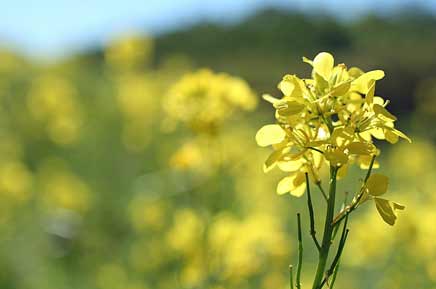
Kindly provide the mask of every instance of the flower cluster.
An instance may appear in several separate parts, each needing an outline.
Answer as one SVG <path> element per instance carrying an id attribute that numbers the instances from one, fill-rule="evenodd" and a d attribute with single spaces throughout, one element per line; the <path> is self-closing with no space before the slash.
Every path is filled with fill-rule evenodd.
<path id="1" fill-rule="evenodd" d="M 264 126 L 257 132 L 256 139 L 260 146 L 272 146 L 274 150 L 265 162 L 264 170 L 268 171 L 277 166 L 290 175 L 280 181 L 277 188 L 278 194 L 290 193 L 295 196 L 301 196 L 306 188 L 305 172 L 309 174 L 314 182 L 319 184 L 321 180 L 319 174 L 324 163 L 338 170 L 338 176 L 343 176 L 351 163 L 356 162 L 362 168 L 374 167 L 373 156 L 378 155 L 379 151 L 373 142 L 373 138 L 395 143 L 401 138 L 411 141 L 405 134 L 395 128 L 396 117 L 386 109 L 388 102 L 375 94 L 376 81 L 384 78 L 384 72 L 380 70 L 365 72 L 358 68 L 353 67 L 349 69 L 343 64 L 334 65 L 334 57 L 330 54 L 322 51 L 312 60 L 303 57 L 303 61 L 312 66 L 312 79 L 301 79 L 294 75 L 285 75 L 278 86 L 283 94 L 281 100 L 265 94 L 263 98 L 274 106 L 277 123 Z M 368 196 L 365 200 L 372 196 L 385 221 L 392 224 L 395 220 L 394 210 L 403 208 L 397 204 L 378 197 L 387 190 L 387 178 L 375 173 L 368 180 L 365 189 Z"/>
<path id="2" fill-rule="evenodd" d="M 209 131 L 215 129 L 224 121 L 230 117 L 235 109 L 247 110 L 251 110 L 255 108 L 257 103 L 257 99 L 247 83 L 242 79 L 222 73 L 215 73 L 207 69 L 203 69 L 186 75 L 180 80 L 172 86 L 167 96 L 164 100 L 164 109 L 170 119 L 176 122 L 182 122 L 197 131 Z"/>

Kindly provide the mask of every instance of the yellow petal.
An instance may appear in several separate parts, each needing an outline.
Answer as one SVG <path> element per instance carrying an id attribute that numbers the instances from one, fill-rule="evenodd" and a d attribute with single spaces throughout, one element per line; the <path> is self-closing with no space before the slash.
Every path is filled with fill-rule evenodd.
<path id="1" fill-rule="evenodd" d="M 304 161 L 301 157 L 300 159 L 295 160 L 283 161 L 279 161 L 277 164 L 280 169 L 281 170 L 285 172 L 294 172 L 300 169 Z"/>
<path id="2" fill-rule="evenodd" d="M 291 195 L 298 197 L 302 196 L 304 194 L 306 187 L 306 182 L 305 184 L 306 179 L 305 178 L 305 174 L 302 172 L 298 172 L 300 173 L 297 173 L 293 181 L 292 187 L 290 191 Z"/>
<path id="3" fill-rule="evenodd" d="M 385 102 L 384 99 L 378 96 L 374 96 L 373 101 L 374 104 L 384 105 Z"/>
<path id="4" fill-rule="evenodd" d="M 274 105 L 276 107 L 279 114 L 279 115 L 284 116 L 291 116 L 300 113 L 305 107 L 306 106 L 295 101 L 283 101 Z"/>
<path id="5" fill-rule="evenodd" d="M 371 134 L 373 136 L 378 139 L 382 140 L 386 139 L 385 138 L 384 130 L 381 128 L 374 128 L 369 131 Z"/>
<path id="6" fill-rule="evenodd" d="M 379 198 L 374 198 L 377 210 L 384 221 L 388 224 L 392 226 L 394 225 L 397 218 L 391 205 L 389 201 L 385 199 Z"/>
<path id="7" fill-rule="evenodd" d="M 365 170 L 369 169 L 369 167 L 371 162 L 372 156 L 368 155 L 360 155 L 357 160 L 358 163 L 360 168 Z M 375 169 L 379 168 L 379 164 L 377 160 L 375 160 L 372 168 Z"/>
<path id="8" fill-rule="evenodd" d="M 304 193 L 306 189 L 306 187 L 305 183 L 302 184 L 297 187 L 293 187 L 295 188 L 290 191 L 290 194 L 296 197 L 301 197 Z"/>
<path id="9" fill-rule="evenodd" d="M 385 176 L 381 174 L 372 174 L 368 179 L 366 183 L 366 186 L 368 190 L 370 195 L 377 196 L 383 195 L 387 191 L 389 179 Z"/>
<path id="10" fill-rule="evenodd" d="M 373 145 L 369 143 L 356 142 L 352 142 L 346 146 L 350 154 L 367 155 L 369 155 L 373 153 L 375 149 L 374 145 Z"/>
<path id="11" fill-rule="evenodd" d="M 334 144 L 335 144 L 339 147 L 343 146 L 346 143 L 352 139 L 354 135 L 352 134 L 354 133 L 351 129 L 350 131 L 346 128 L 335 128 L 331 136 L 331 138 Z"/>
<path id="12" fill-rule="evenodd" d="M 331 92 L 332 95 L 335 96 L 340 96 L 346 94 L 350 88 L 351 83 L 350 81 L 346 81 L 346 82 L 341 83 L 333 88 Z"/>
<path id="13" fill-rule="evenodd" d="M 279 83 L 278 87 L 282 92 L 285 96 L 290 96 L 294 90 L 295 86 L 295 84 L 288 79 L 284 79 Z"/>
<path id="14" fill-rule="evenodd" d="M 390 130 L 386 129 L 384 133 L 385 135 L 386 140 L 390 143 L 393 144 L 397 143 L 399 139 L 399 136 Z"/>
<path id="15" fill-rule="evenodd" d="M 374 99 L 375 89 L 375 81 L 373 80 L 371 80 L 369 84 L 369 88 L 365 98 L 366 103 L 368 104 L 372 104 Z"/>
<path id="16" fill-rule="evenodd" d="M 292 100 L 299 99 L 303 99 L 303 93 L 306 89 L 307 91 L 306 85 L 303 81 L 296 76 L 287 74 L 283 77 L 282 81 L 278 84 L 278 88 L 281 90 L 285 97 L 287 97 Z"/>
<path id="17" fill-rule="evenodd" d="M 370 131 L 365 131 L 360 133 L 359 132 L 359 136 L 364 140 L 370 142 L 372 138 L 371 139 L 371 135 Z"/>
<path id="18" fill-rule="evenodd" d="M 291 175 L 293 176 L 288 176 L 279 181 L 278 185 L 277 186 L 277 193 L 280 195 L 290 192 L 293 187 L 293 180 L 295 179 L 295 175 Z"/>
<path id="19" fill-rule="evenodd" d="M 412 140 L 406 135 L 402 132 L 396 129 L 391 129 L 391 131 L 400 137 L 405 139 L 410 143 L 412 143 Z"/>
<path id="20" fill-rule="evenodd" d="M 266 173 L 272 170 L 275 166 L 277 162 L 283 155 L 283 150 L 277 150 L 270 154 L 270 155 L 265 162 L 263 167 L 263 171 Z"/>
<path id="21" fill-rule="evenodd" d="M 393 206 L 394 212 L 397 210 L 404 210 L 405 208 L 405 206 L 401 204 L 394 202 L 392 202 Z"/>
<path id="22" fill-rule="evenodd" d="M 277 189 L 277 193 L 281 195 L 287 193 L 289 193 L 294 196 L 299 197 L 305 192 L 305 177 L 304 173 L 300 172 L 299 172 L 295 174 L 284 178 L 278 183 Z"/>
<path id="23" fill-rule="evenodd" d="M 380 118 L 385 121 L 396 121 L 397 119 L 395 116 L 390 113 L 387 109 L 382 106 L 378 104 L 374 104 L 373 107 L 375 114 Z"/>
<path id="24" fill-rule="evenodd" d="M 264 147 L 269 145 L 276 144 L 281 142 L 285 139 L 286 135 L 286 133 L 279 125 L 275 124 L 270 124 L 272 125 L 266 125 L 261 128 L 257 133 L 255 138 L 258 145 Z"/>
<path id="25" fill-rule="evenodd" d="M 313 162 L 314 167 L 318 169 L 321 168 L 324 162 L 324 154 L 317 152 L 312 152 Z"/>
<path id="26" fill-rule="evenodd" d="M 313 63 L 313 67 L 314 71 L 328 81 L 332 72 L 334 64 L 334 60 L 333 56 L 329 53 L 325 52 L 321 52 L 314 58 Z"/>
<path id="27" fill-rule="evenodd" d="M 385 74 L 382 70 L 375 70 L 373 71 L 367 72 L 360 76 L 352 82 L 352 89 L 364 94 L 366 94 L 372 83 L 371 80 L 379 80 L 383 78 Z"/>
<path id="28" fill-rule="evenodd" d="M 342 151 L 338 149 L 339 150 L 329 151 L 325 153 L 325 158 L 329 161 L 332 166 L 338 167 L 344 165 L 348 162 L 348 156 Z"/>
<path id="29" fill-rule="evenodd" d="M 345 165 L 341 166 L 338 170 L 337 175 L 338 179 L 342 179 L 343 178 L 347 175 L 348 169 L 348 165 Z"/>
<path id="30" fill-rule="evenodd" d="M 357 78 L 365 73 L 359 68 L 355 67 L 351 67 L 348 71 L 349 76 L 353 78 Z"/>
<path id="31" fill-rule="evenodd" d="M 264 94 L 263 93 L 262 98 L 268 102 L 269 102 L 274 105 L 275 104 L 279 102 L 281 100 L 279 99 L 278 99 L 268 94 Z"/>
<path id="32" fill-rule="evenodd" d="M 322 76 L 315 72 L 313 73 L 313 77 L 315 81 L 315 86 L 318 91 L 325 91 L 329 86 L 329 82 Z"/>

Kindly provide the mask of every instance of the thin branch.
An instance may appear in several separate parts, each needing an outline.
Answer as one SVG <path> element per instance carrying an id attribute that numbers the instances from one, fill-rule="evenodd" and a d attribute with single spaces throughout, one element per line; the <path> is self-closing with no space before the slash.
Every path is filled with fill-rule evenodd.
<path id="1" fill-rule="evenodd" d="M 348 236 L 349 230 L 348 228 L 347 230 L 348 218 L 348 214 L 345 219 L 341 236 L 339 243 L 337 252 L 334 258 L 330 267 L 327 271 L 325 276 L 319 287 L 320 289 L 327 282 L 328 282 L 329 277 L 334 273 L 335 269 L 339 262 L 343 251 L 344 246 Z"/>
<path id="2" fill-rule="evenodd" d="M 334 269 L 338 263 L 341 255 L 342 254 L 345 243 L 348 236 L 349 230 L 347 229 L 345 234 L 344 239 L 342 243 L 338 249 L 337 255 L 335 257 L 332 264 L 331 268 L 327 271 L 326 275 L 321 283 L 319 288 L 323 288 L 322 287 L 328 280 L 334 271 Z"/>
<path id="3" fill-rule="evenodd" d="M 291 264 L 289 267 L 289 271 L 290 285 L 290 289 L 294 289 L 293 278 L 293 267 Z"/>
<path id="4" fill-rule="evenodd" d="M 364 184 L 366 184 L 367 181 L 371 174 L 372 169 L 375 161 L 376 155 L 373 155 L 371 161 L 366 175 L 364 180 Z"/>
<path id="5" fill-rule="evenodd" d="M 318 252 L 321 248 L 321 247 L 316 237 L 315 223 L 314 218 L 314 213 L 313 206 L 312 202 L 310 189 L 309 178 L 308 173 L 305 173 L 306 182 L 307 194 L 307 202 L 309 211 L 310 221 L 310 234 L 318 250 Z"/>
<path id="6" fill-rule="evenodd" d="M 317 181 L 316 184 L 319 189 L 321 192 L 325 200 L 328 201 L 328 198 L 325 192 L 325 191 L 322 186 L 320 181 Z"/>
<path id="7" fill-rule="evenodd" d="M 341 223 L 343 221 L 338 222 L 335 226 L 334 224 L 334 229 L 333 234 L 332 241 L 335 239 Z M 348 196 L 348 192 L 345 192 L 344 196 L 344 200 L 342 206 L 341 211 L 344 210 L 345 207 L 347 202 Z"/>
<path id="8" fill-rule="evenodd" d="M 331 282 L 330 283 L 330 289 L 333 289 L 337 275 L 337 273 L 339 269 L 340 263 L 340 259 L 336 266 L 333 273 Z"/>
<path id="9" fill-rule="evenodd" d="M 355 210 L 358 206 L 365 192 L 365 186 L 367 181 L 371 174 L 372 169 L 375 161 L 376 156 L 374 155 L 373 154 L 369 168 L 366 175 L 362 186 L 358 195 L 353 200 L 351 204 L 347 206 L 334 218 L 332 223 L 334 227 L 336 225 L 348 215 Z"/>
<path id="10" fill-rule="evenodd" d="M 301 289 L 301 283 L 300 279 L 302 266 L 303 250 L 302 240 L 301 225 L 301 220 L 300 213 L 297 214 L 298 235 L 298 241 L 299 245 L 298 250 L 298 262 L 297 266 L 296 283 L 296 287 L 297 289 Z"/>

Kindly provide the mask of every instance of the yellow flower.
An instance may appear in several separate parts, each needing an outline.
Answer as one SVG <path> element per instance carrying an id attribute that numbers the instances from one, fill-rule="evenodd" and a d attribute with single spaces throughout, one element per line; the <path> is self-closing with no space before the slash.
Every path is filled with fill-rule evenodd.
<path id="1" fill-rule="evenodd" d="M 180 122 L 197 131 L 212 131 L 231 116 L 235 110 L 253 110 L 257 104 L 257 99 L 246 82 L 239 78 L 222 73 L 215 73 L 207 69 L 203 69 L 198 71 L 188 74 L 183 77 L 171 87 L 163 102 L 163 108 L 168 118 L 176 122 Z"/>
<path id="2" fill-rule="evenodd" d="M 61 145 L 68 145 L 78 141 L 80 136 L 83 119 L 83 113 L 77 95 L 77 90 L 69 80 L 63 77 L 48 75 L 44 75 L 32 81 L 32 85 L 28 93 L 27 102 L 28 108 L 32 116 L 37 123 L 45 126 L 49 136 L 54 143 Z"/>
<path id="3" fill-rule="evenodd" d="M 395 128 L 394 122 L 398 119 L 386 109 L 388 102 L 375 95 L 375 84 L 385 76 L 383 70 L 364 72 L 358 68 L 349 68 L 344 64 L 335 65 L 333 56 L 326 52 L 321 52 L 312 60 L 303 57 L 303 61 L 312 66 L 311 79 L 302 79 L 294 75 L 285 75 L 277 86 L 284 96 L 276 98 L 264 94 L 264 99 L 272 104 L 275 110 L 276 123 L 263 126 L 256 134 L 256 141 L 260 147 L 272 146 L 273 151 L 264 163 L 264 172 L 269 171 L 276 166 L 289 174 L 279 182 L 277 189 L 278 194 L 290 193 L 298 197 L 304 193 L 306 185 L 305 173 L 309 173 L 312 180 L 319 184 L 319 172 L 324 163 L 339 169 L 338 177 L 343 177 L 351 164 L 355 162 L 362 168 L 367 168 L 374 156 L 381 153 L 373 142 L 373 138 L 384 140 L 394 144 L 401 138 L 411 141 L 405 134 Z M 387 181 L 380 175 L 374 175 L 369 181 L 367 198 L 374 199 L 376 206 L 384 220 L 390 224 L 394 223 L 396 210 L 404 208 L 401 205 L 378 198 L 387 190 Z M 374 163 L 373 169 L 379 165 Z"/>
<path id="4" fill-rule="evenodd" d="M 177 211 L 174 217 L 174 223 L 171 229 L 167 233 L 166 240 L 170 248 L 174 249 L 177 252 L 188 254 L 193 252 L 196 250 L 197 246 L 201 240 L 201 238 L 204 228 L 204 224 L 201 217 L 194 211 L 190 209 L 183 209 L 178 211 Z"/>
<path id="5" fill-rule="evenodd" d="M 132 34 L 130 35 L 124 35 L 115 39 L 110 42 L 105 54 L 105 59 L 108 64 L 113 67 L 118 69 L 125 70 L 131 70 L 136 68 L 141 69 L 151 58 L 153 50 L 153 43 L 152 39 L 147 37 Z"/>

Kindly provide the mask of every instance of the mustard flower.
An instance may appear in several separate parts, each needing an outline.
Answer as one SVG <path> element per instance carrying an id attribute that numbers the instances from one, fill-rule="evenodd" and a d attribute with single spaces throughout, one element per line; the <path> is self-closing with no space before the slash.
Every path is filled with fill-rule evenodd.
<path id="1" fill-rule="evenodd" d="M 290 174 L 278 182 L 277 193 L 282 194 L 289 192 L 295 196 L 301 196 L 306 188 L 304 173 L 308 173 L 316 184 L 320 183 L 319 170 L 326 164 L 340 169 L 339 173 L 343 174 L 350 163 L 357 162 L 361 168 L 368 168 L 372 155 L 377 155 L 379 151 L 373 142 L 373 138 L 395 143 L 401 138 L 411 141 L 405 134 L 395 128 L 394 124 L 397 118 L 388 111 L 386 107 L 389 102 L 374 94 L 376 82 L 384 77 L 384 72 L 380 70 L 375 70 L 364 73 L 361 69 L 353 67 L 348 69 L 345 64 L 334 65 L 334 59 L 332 55 L 326 52 L 321 52 L 312 60 L 303 57 L 303 61 L 312 66 L 312 77 L 308 79 L 302 79 L 294 75 L 285 75 L 278 85 L 278 89 L 282 92 L 283 96 L 279 99 L 265 94 L 264 99 L 272 104 L 275 109 L 276 124 L 265 125 L 256 133 L 256 140 L 259 146 L 272 146 L 273 151 L 264 163 L 264 171 L 267 172 L 276 166 L 283 171 Z M 375 197 L 377 209 L 386 203 Z M 381 183 L 386 180 L 378 179 Z M 393 205 L 392 209 L 399 209 Z"/>
<path id="2" fill-rule="evenodd" d="M 293 75 L 285 75 L 277 86 L 284 96 L 276 99 L 270 95 L 263 95 L 264 99 L 272 104 L 275 110 L 276 123 L 263 126 L 256 134 L 256 140 L 259 146 L 271 146 L 273 151 L 264 163 L 264 172 L 269 171 L 276 166 L 288 174 L 277 185 L 277 194 L 289 193 L 298 197 L 307 192 L 311 228 L 310 233 L 319 252 L 319 260 L 312 289 L 321 289 L 326 283 L 330 289 L 334 281 L 338 263 L 348 235 L 347 221 L 349 214 L 366 201 L 373 200 L 378 211 L 384 221 L 393 226 L 397 217 L 396 211 L 405 209 L 403 205 L 381 198 L 388 190 L 388 178 L 381 174 L 371 174 L 373 168 L 379 166 L 375 162 L 375 158 L 380 152 L 373 140 L 378 139 L 394 144 L 401 138 L 411 141 L 409 137 L 395 128 L 396 117 L 387 110 L 388 101 L 375 94 L 376 82 L 382 79 L 385 75 L 381 69 L 365 72 L 358 68 L 349 68 L 344 64 L 335 65 L 333 56 L 326 52 L 321 52 L 312 60 L 303 58 L 312 68 L 311 78 L 303 79 Z M 336 180 L 344 176 L 348 167 L 356 162 L 360 167 L 368 170 L 360 190 L 356 193 L 349 206 L 345 203 L 335 217 Z M 309 178 L 318 186 L 327 203 L 325 222 L 322 243 L 317 240 L 314 222 L 314 213 L 310 191 Z M 336 256 L 327 270 L 328 254 L 335 236 L 334 232 L 345 218 Z M 300 216 L 298 213 L 299 251 L 296 284 L 297 289 L 301 288 L 300 278 L 302 258 L 301 225 Z M 324 165 L 329 167 L 330 175 L 328 196 L 321 186 L 320 170 Z"/>
<path id="3" fill-rule="evenodd" d="M 218 127 L 233 114 L 234 110 L 240 110 L 245 111 L 254 109 L 257 103 L 257 99 L 251 89 L 246 82 L 239 78 L 222 73 L 215 73 L 207 69 L 202 69 L 184 76 L 172 86 L 163 101 L 163 108 L 169 119 L 178 123 L 182 123 L 199 132 L 212 131 Z"/>

